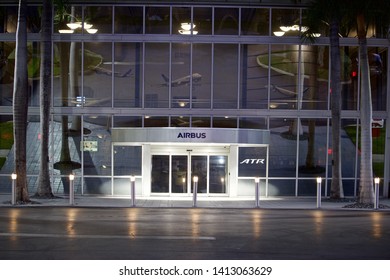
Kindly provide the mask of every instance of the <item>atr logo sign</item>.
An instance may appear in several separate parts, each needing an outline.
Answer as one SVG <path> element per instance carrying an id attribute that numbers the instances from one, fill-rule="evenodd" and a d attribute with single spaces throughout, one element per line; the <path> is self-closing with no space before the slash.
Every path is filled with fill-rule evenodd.
<path id="1" fill-rule="evenodd" d="M 199 133 L 193 133 L 195 132 L 191 133 L 187 132 L 185 133 L 179 133 L 177 137 L 178 138 L 195 139 L 204 139 L 206 138 L 206 134 L 205 132 Z"/>
<path id="2" fill-rule="evenodd" d="M 265 159 L 244 159 L 244 160 L 239 163 L 241 164 L 265 164 Z"/>

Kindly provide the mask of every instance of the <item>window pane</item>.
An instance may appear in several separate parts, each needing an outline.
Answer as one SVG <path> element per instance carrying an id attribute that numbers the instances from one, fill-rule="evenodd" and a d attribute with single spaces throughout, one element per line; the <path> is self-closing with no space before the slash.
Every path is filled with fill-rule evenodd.
<path id="1" fill-rule="evenodd" d="M 241 8 L 241 35 L 263 35 L 265 36 L 269 34 L 269 9 L 246 8 Z"/>
<path id="2" fill-rule="evenodd" d="M 245 109 L 264 109 L 268 108 L 268 45 L 242 45 L 241 50 L 241 76 L 240 99 L 240 108 Z M 260 66 L 258 62 L 258 58 L 262 60 Z"/>
<path id="3" fill-rule="evenodd" d="M 134 6 L 115 6 L 115 28 L 114 32 L 118 34 L 143 34 L 143 8 Z"/>
<path id="4" fill-rule="evenodd" d="M 298 119 L 270 119 L 270 126 L 271 136 L 269 150 L 269 177 L 296 177 L 296 168 L 297 136 Z"/>
<path id="5" fill-rule="evenodd" d="M 191 46 L 188 44 L 172 44 L 172 76 L 170 79 L 168 73 L 164 75 L 169 79 L 172 95 L 172 101 L 171 106 L 174 108 L 189 108 L 191 104 L 190 94 L 191 84 L 193 84 L 196 77 L 194 75 L 190 76 L 191 58 Z"/>
<path id="6" fill-rule="evenodd" d="M 170 32 L 170 8 L 168 7 L 162 7 L 148 6 L 150 7 L 146 7 L 146 28 L 145 32 L 148 34 L 169 34 Z"/>
<path id="7" fill-rule="evenodd" d="M 0 106 L 12 106 L 13 98 L 13 90 L 14 70 L 15 60 L 14 58 L 15 54 L 15 50 L 16 44 L 13 42 L 1 42 L 0 45 Z"/>
<path id="8" fill-rule="evenodd" d="M 299 136 L 299 177 L 313 177 L 313 179 L 319 176 L 324 178 L 326 166 L 327 148 L 327 119 L 301 119 L 301 125 L 303 133 Z"/>
<path id="9" fill-rule="evenodd" d="M 195 30 L 197 30 L 199 35 L 208 35 L 212 34 L 212 8 L 206 7 L 194 7 L 193 10 L 193 21 L 195 25 Z"/>
<path id="10" fill-rule="evenodd" d="M 114 116 L 114 127 L 142 127 L 142 117 L 136 116 Z"/>
<path id="11" fill-rule="evenodd" d="M 83 97 L 83 105 L 87 107 L 111 107 L 112 101 L 112 79 L 113 73 L 112 68 L 112 64 L 105 64 L 105 62 L 112 62 L 112 43 L 102 43 L 86 42 L 84 45 L 84 73 L 83 90 L 78 94 Z"/>
<path id="12" fill-rule="evenodd" d="M 85 6 L 85 12 L 84 16 L 85 20 L 84 33 L 86 30 L 86 33 L 95 32 L 101 34 L 112 34 L 112 6 Z M 87 26 L 86 24 L 92 24 L 92 27 Z"/>
<path id="13" fill-rule="evenodd" d="M 193 62 L 192 60 L 193 73 L 194 75 L 198 75 L 199 79 L 193 79 L 192 94 L 192 108 L 211 108 L 211 83 L 212 55 L 212 51 L 211 44 L 193 44 Z"/>
<path id="14" fill-rule="evenodd" d="M 282 36 L 299 36 L 300 13 L 300 10 L 296 9 L 272 9 L 272 24 L 271 28 L 272 32 L 283 32 Z M 271 35 L 280 36 L 278 33 L 278 35 L 274 33 Z M 284 28 L 287 27 L 288 31 Z"/>
<path id="15" fill-rule="evenodd" d="M 300 46 L 296 45 L 272 45 L 272 49 L 270 65 L 271 69 L 270 84 L 271 84 L 270 93 L 270 109 L 296 109 L 301 106 L 302 102 L 297 102 L 299 97 L 300 101 L 301 101 L 303 86 L 303 79 L 298 79 L 298 71 L 300 52 Z M 264 68 L 268 68 L 268 54 L 258 56 L 257 60 L 260 66 Z"/>
<path id="16" fill-rule="evenodd" d="M 226 109 L 237 108 L 237 96 L 238 74 L 237 68 L 238 62 L 237 45 L 221 44 L 217 44 L 213 47 L 215 48 L 214 53 L 214 73 L 213 108 L 222 108 Z"/>
<path id="17" fill-rule="evenodd" d="M 157 43 L 147 43 L 145 49 L 145 55 L 146 59 L 145 64 L 145 108 L 168 108 L 169 105 L 168 101 L 170 80 L 169 79 L 169 59 L 170 57 L 169 44 Z"/>
<path id="18" fill-rule="evenodd" d="M 215 8 L 215 14 L 214 33 L 218 35 L 238 35 L 239 12 L 237 8 Z"/>
<path id="19" fill-rule="evenodd" d="M 143 51 L 141 43 L 116 43 L 115 48 L 114 72 L 114 106 L 116 107 L 137 108 L 142 106 L 142 82 L 143 78 L 142 63 L 142 57 Z M 107 66 L 111 68 L 111 64 L 107 63 Z"/>
<path id="20" fill-rule="evenodd" d="M 191 31 L 196 30 L 191 26 L 191 8 L 189 7 L 172 7 L 172 34 L 181 34 L 186 35 L 191 34 Z M 182 26 L 183 23 L 189 23 L 190 25 L 188 25 Z"/>

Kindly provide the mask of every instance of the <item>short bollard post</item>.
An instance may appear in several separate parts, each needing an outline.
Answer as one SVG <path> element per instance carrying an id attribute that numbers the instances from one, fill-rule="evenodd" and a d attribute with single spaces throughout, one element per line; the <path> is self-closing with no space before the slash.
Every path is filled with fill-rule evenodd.
<path id="1" fill-rule="evenodd" d="M 74 178 L 75 178 L 74 174 L 70 174 L 69 177 L 69 203 L 70 205 L 74 205 Z"/>
<path id="2" fill-rule="evenodd" d="M 16 204 L 16 184 L 17 174 L 13 173 L 12 174 L 11 176 L 12 182 L 11 199 L 11 204 L 14 205 Z"/>
<path id="3" fill-rule="evenodd" d="M 375 196 L 374 205 L 374 209 L 378 209 L 379 205 L 379 186 L 380 178 L 376 177 L 374 180 L 375 186 Z"/>
<path id="4" fill-rule="evenodd" d="M 135 176 L 130 176 L 131 188 L 131 207 L 135 207 Z"/>
<path id="5" fill-rule="evenodd" d="M 321 208 L 321 185 L 322 179 L 321 177 L 317 177 L 316 182 L 317 180 L 317 208 Z"/>
<path id="6" fill-rule="evenodd" d="M 255 201 L 256 199 L 255 205 L 258 209 L 259 208 L 259 204 L 260 194 L 259 186 L 260 178 L 256 177 L 255 180 Z"/>
<path id="7" fill-rule="evenodd" d="M 197 197 L 198 181 L 198 176 L 194 176 L 193 179 L 193 207 L 197 207 Z"/>

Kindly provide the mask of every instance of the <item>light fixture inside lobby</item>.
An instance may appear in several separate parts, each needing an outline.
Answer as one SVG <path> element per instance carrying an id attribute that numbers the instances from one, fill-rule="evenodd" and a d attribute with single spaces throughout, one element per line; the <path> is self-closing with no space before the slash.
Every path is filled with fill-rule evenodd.
<path id="1" fill-rule="evenodd" d="M 99 30 L 97 29 L 92 28 L 93 25 L 85 22 L 84 24 L 81 22 L 78 21 L 76 22 L 67 23 L 67 27 L 68 25 L 69 29 L 61 29 L 60 28 L 59 33 L 65 34 L 69 34 L 74 33 L 74 31 L 78 29 L 82 29 L 86 30 L 89 34 L 94 34 Z"/>
<path id="2" fill-rule="evenodd" d="M 193 29 L 197 26 L 195 24 L 189 23 L 185 22 L 187 23 L 181 23 L 181 28 L 182 29 L 178 30 L 180 34 L 185 35 L 189 35 L 193 34 L 194 35 L 198 34 L 198 31 L 197 31 Z"/>
<path id="3" fill-rule="evenodd" d="M 309 28 L 306 26 L 301 26 L 301 27 L 298 25 L 293 25 L 289 26 L 280 26 L 280 30 L 282 31 L 274 31 L 273 34 L 278 37 L 284 36 L 283 35 L 287 32 L 294 31 L 298 31 L 304 33 L 302 32 L 307 32 Z M 313 33 L 312 36 L 317 38 L 318 37 L 322 36 L 321 35 L 320 33 Z"/>

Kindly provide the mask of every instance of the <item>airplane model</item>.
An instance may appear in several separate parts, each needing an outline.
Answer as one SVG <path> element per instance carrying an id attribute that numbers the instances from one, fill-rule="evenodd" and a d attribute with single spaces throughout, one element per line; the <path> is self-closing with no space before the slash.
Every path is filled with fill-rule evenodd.
<path id="1" fill-rule="evenodd" d="M 169 79 L 169 78 L 162 74 L 162 76 L 165 82 L 165 84 L 162 84 L 168 86 L 170 83 L 172 87 L 175 87 L 183 85 L 189 85 L 192 77 L 192 81 L 194 84 L 199 82 L 200 81 L 202 77 L 201 74 L 197 73 L 193 73 L 192 75 L 185 76 L 172 81 L 171 83 Z"/>
<path id="2" fill-rule="evenodd" d="M 94 71 L 98 74 L 103 74 L 108 76 L 112 76 L 112 73 L 114 73 L 114 76 L 117 77 L 123 78 L 125 77 L 129 77 L 132 71 L 132 69 L 131 68 L 124 73 L 114 72 L 108 69 L 96 66 L 96 67 L 93 68 L 93 72 Z"/>

